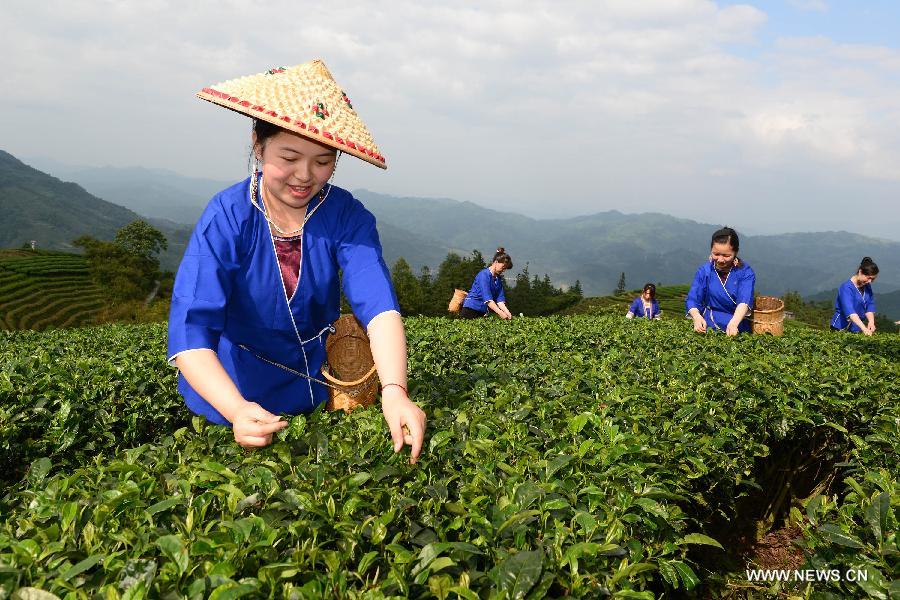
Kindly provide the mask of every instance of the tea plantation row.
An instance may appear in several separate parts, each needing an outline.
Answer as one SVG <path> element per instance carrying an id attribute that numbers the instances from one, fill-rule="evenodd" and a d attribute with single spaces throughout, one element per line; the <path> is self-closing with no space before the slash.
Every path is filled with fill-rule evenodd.
<path id="1" fill-rule="evenodd" d="M 900 592 L 897 532 L 900 515 L 900 414 L 900 346 L 893 335 L 870 338 L 796 330 L 781 338 L 692 334 L 684 322 L 623 322 L 620 317 L 561 317 L 484 322 L 408 319 L 411 393 L 429 414 L 429 428 L 422 459 L 414 467 L 392 452 L 380 410 L 296 417 L 283 437 L 266 449 L 247 453 L 234 444 L 228 430 L 207 426 L 184 411 L 165 360 L 165 326 L 115 326 L 44 333 L 0 331 L 0 598 L 35 587 L 60 597 L 367 598 L 396 597 L 493 598 L 592 597 L 647 598 L 678 595 L 779 594 L 783 587 L 747 583 L 736 534 L 786 518 L 802 527 L 807 567 L 866 571 L 867 581 L 818 583 L 788 591 L 834 597 L 882 597 Z"/>
<path id="2" fill-rule="evenodd" d="M 0 330 L 30 329 L 41 330 L 53 327 L 64 327 L 75 326 L 88 322 L 103 304 L 101 290 L 90 279 L 86 260 L 83 256 L 56 252 L 24 250 L 0 250 Z"/>

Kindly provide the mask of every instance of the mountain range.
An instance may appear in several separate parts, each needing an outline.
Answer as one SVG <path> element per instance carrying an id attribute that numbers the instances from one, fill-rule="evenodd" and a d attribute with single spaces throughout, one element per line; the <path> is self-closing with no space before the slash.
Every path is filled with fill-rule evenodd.
<path id="1" fill-rule="evenodd" d="M 702 223 L 658 213 L 626 214 L 613 210 L 569 219 L 536 219 L 513 213 L 492 210 L 470 202 L 441 198 L 396 197 L 357 189 L 354 193 L 376 216 L 386 260 L 391 264 L 402 255 L 415 269 L 437 266 L 449 251 L 466 254 L 477 248 L 487 257 L 500 245 L 512 255 L 517 271 L 527 264 L 531 275 L 548 273 L 555 283 L 572 284 L 578 279 L 587 295 L 611 293 L 624 271 L 629 289 L 649 281 L 667 284 L 688 283 L 708 254 L 710 234 L 721 225 Z M 45 161 L 41 165 L 72 184 L 27 166 L 0 150 L 0 206 L 8 217 L 0 228 L 0 247 L 16 246 L 32 238 L 47 247 L 71 248 L 71 240 L 84 233 L 110 239 L 117 228 L 143 214 L 170 238 L 170 249 L 161 261 L 168 269 L 176 266 L 194 222 L 213 193 L 228 186 L 228 182 L 185 177 L 171 171 L 136 168 L 76 168 Z M 881 270 L 875 293 L 900 289 L 900 243 L 844 232 L 809 232 L 759 236 L 741 236 L 741 255 L 757 272 L 757 292 L 778 295 L 793 289 L 805 297 L 831 292 L 852 273 L 863 255 L 873 256 Z"/>

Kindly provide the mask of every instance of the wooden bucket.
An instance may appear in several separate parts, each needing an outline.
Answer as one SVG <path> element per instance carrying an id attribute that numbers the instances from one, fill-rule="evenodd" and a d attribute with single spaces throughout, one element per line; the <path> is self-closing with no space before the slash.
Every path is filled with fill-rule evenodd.
<path id="1" fill-rule="evenodd" d="M 780 298 L 768 296 L 757 296 L 754 302 L 754 308 L 752 312 L 752 330 L 754 334 L 763 334 L 767 333 L 777 336 L 783 335 L 784 329 L 784 302 Z"/>
<path id="2" fill-rule="evenodd" d="M 452 313 L 456 313 L 460 312 L 463 302 L 467 296 L 468 292 L 460 289 L 454 289 L 453 295 L 449 303 L 448 311 Z"/>
<path id="3" fill-rule="evenodd" d="M 361 406 L 371 406 L 375 401 L 378 390 L 378 378 L 367 334 L 359 321 L 352 315 L 342 315 L 334 324 L 335 331 L 328 336 L 326 343 L 327 362 L 322 368 L 322 375 L 330 385 L 326 410 L 343 410 L 348 413 Z"/>

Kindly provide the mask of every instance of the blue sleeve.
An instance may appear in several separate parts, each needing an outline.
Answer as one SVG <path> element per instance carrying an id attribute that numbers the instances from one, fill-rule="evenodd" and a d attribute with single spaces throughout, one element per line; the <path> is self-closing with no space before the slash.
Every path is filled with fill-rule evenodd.
<path id="1" fill-rule="evenodd" d="M 480 271 L 474 278 L 469 290 L 467 297 L 472 299 L 481 298 L 479 286 L 479 279 Z"/>
<path id="2" fill-rule="evenodd" d="M 354 313 L 366 329 L 374 317 L 386 311 L 399 311 L 399 305 L 391 280 L 389 271 L 382 257 L 382 250 L 376 227 L 375 217 L 357 200 L 351 198 L 350 205 L 342 216 L 341 228 L 342 233 L 337 250 L 338 263 L 343 272 L 342 277 L 343 289 Z"/>
<path id="3" fill-rule="evenodd" d="M 870 312 L 875 313 L 876 311 L 876 306 L 875 302 L 874 295 L 869 284 L 866 285 L 867 299 L 865 305 L 865 311 L 866 313 Z"/>
<path id="4" fill-rule="evenodd" d="M 856 310 L 854 306 L 854 302 L 853 291 L 849 285 L 842 285 L 838 292 L 837 303 L 844 318 L 848 318 L 851 314 L 855 314 Z"/>
<path id="5" fill-rule="evenodd" d="M 744 270 L 743 277 L 739 280 L 735 298 L 738 304 L 745 303 L 752 309 L 754 304 L 755 272 L 749 266 L 745 266 L 742 270 Z"/>
<path id="6" fill-rule="evenodd" d="M 175 277 L 168 326 L 168 356 L 170 360 L 177 354 L 187 350 L 204 348 L 217 351 L 220 336 L 225 324 L 226 306 L 232 290 L 233 275 L 240 267 L 239 249 L 241 240 L 240 225 L 214 198 L 195 227 Z"/>
<path id="7" fill-rule="evenodd" d="M 635 315 L 642 315 L 642 309 L 641 302 L 640 298 L 636 298 L 631 304 L 628 311 Z"/>
<path id="8" fill-rule="evenodd" d="M 498 295 L 497 297 L 497 301 L 498 303 L 506 301 L 504 288 L 503 284 L 502 279 L 498 279 L 499 287 Z"/>
<path id="9" fill-rule="evenodd" d="M 490 280 L 491 278 L 490 272 L 486 270 L 481 270 L 476 276 L 473 287 L 478 286 L 480 297 L 483 301 L 484 305 L 493 299 L 491 292 Z"/>
<path id="10" fill-rule="evenodd" d="M 708 287 L 707 283 L 708 275 L 707 265 L 702 265 L 697 271 L 690 288 L 686 301 L 686 311 L 689 312 L 694 307 L 702 313 L 705 310 L 707 302 L 707 291 Z"/>

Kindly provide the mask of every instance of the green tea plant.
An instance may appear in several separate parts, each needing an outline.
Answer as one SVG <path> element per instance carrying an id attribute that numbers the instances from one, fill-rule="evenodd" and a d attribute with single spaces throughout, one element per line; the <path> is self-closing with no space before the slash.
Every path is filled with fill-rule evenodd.
<path id="1" fill-rule="evenodd" d="M 427 410 L 429 427 L 423 455 L 415 467 L 393 451 L 379 410 L 298 416 L 272 446 L 248 453 L 234 444 L 230 430 L 191 419 L 176 396 L 174 370 L 165 365 L 165 328 L 161 325 L 0 334 L 0 443 L 6 465 L 25 465 L 8 478 L 0 511 L 0 597 L 33 587 L 61 597 L 369 598 L 398 597 L 483 598 L 721 596 L 744 571 L 733 563 L 730 529 L 764 527 L 786 518 L 801 525 L 807 565 L 871 570 L 869 582 L 795 586 L 791 594 L 888 597 L 900 578 L 896 546 L 900 425 L 895 398 L 900 397 L 900 345 L 890 336 L 863 337 L 798 329 L 783 337 L 696 335 L 681 321 L 624 323 L 620 316 L 582 316 L 485 323 L 438 319 L 409 319 L 410 393 Z M 788 590 L 759 587 L 754 593 L 778 595 Z"/>

